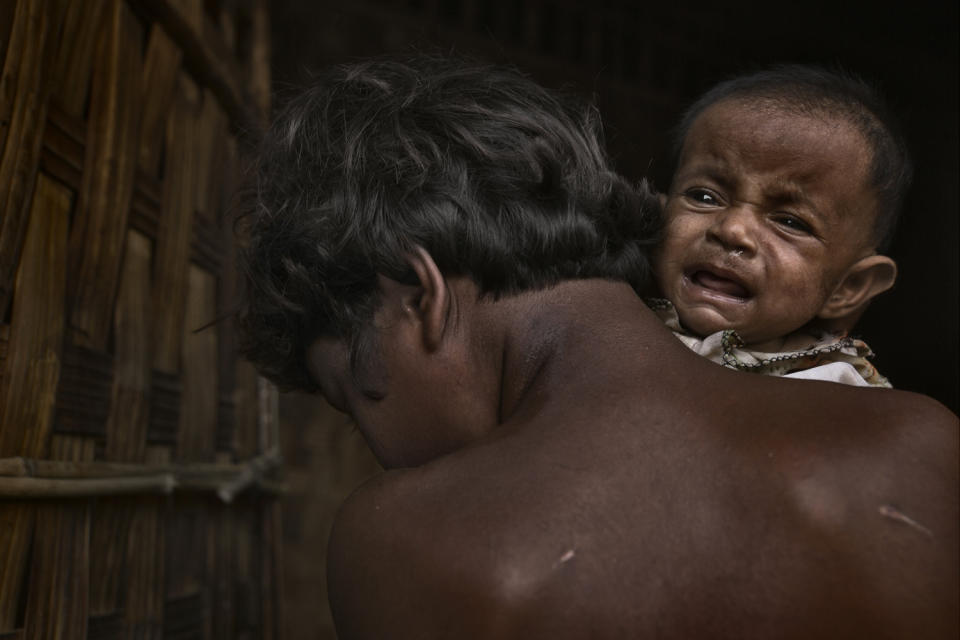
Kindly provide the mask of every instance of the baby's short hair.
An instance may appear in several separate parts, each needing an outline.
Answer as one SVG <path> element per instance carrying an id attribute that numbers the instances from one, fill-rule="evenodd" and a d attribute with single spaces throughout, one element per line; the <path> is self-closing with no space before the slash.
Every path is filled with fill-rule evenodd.
<path id="1" fill-rule="evenodd" d="M 874 244 L 879 251 L 884 251 L 889 247 L 904 200 L 912 180 L 913 170 L 912 161 L 898 123 L 877 90 L 861 78 L 846 71 L 833 71 L 818 66 L 790 64 L 772 66 L 756 72 L 733 77 L 716 85 L 689 107 L 674 131 L 673 144 L 674 163 L 679 161 L 685 139 L 697 117 L 712 105 L 730 99 L 773 103 L 775 107 L 796 113 L 841 118 L 856 128 L 867 142 L 871 151 L 870 185 L 876 194 L 877 208 L 874 224 Z"/>
<path id="2" fill-rule="evenodd" d="M 320 336 L 342 339 L 349 345 L 353 366 L 366 346 L 365 332 L 379 303 L 378 274 L 412 285 L 417 280 L 406 259 L 417 245 L 425 248 L 445 275 L 471 277 L 483 295 L 501 296 L 549 286 L 561 280 L 596 277 L 627 281 L 639 290 L 649 279 L 648 252 L 658 243 L 661 223 L 658 203 L 645 184 L 631 185 L 612 170 L 603 145 L 597 110 L 562 100 L 516 71 L 421 55 L 408 59 L 381 59 L 336 67 L 315 79 L 307 90 L 287 104 L 266 137 L 240 226 L 246 245 L 240 257 L 248 289 L 240 316 L 241 346 L 247 357 L 282 388 L 315 388 L 305 365 L 305 350 Z"/>

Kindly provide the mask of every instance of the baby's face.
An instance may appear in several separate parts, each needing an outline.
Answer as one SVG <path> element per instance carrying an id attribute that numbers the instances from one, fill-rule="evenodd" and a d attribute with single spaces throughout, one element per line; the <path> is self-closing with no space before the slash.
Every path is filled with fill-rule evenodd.
<path id="1" fill-rule="evenodd" d="M 673 302 L 685 327 L 701 336 L 725 329 L 736 329 L 745 342 L 754 344 L 788 334 L 816 318 L 850 265 L 871 252 L 875 196 L 869 184 L 870 149 L 860 134 L 843 120 L 794 114 L 731 99 L 710 106 L 695 121 L 686 139 L 666 204 L 667 233 L 656 258 L 657 278 L 662 294 Z"/>

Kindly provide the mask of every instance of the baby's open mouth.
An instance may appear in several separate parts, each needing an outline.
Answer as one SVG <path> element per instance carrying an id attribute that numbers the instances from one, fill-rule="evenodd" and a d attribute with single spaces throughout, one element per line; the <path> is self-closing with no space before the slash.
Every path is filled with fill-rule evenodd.
<path id="1" fill-rule="evenodd" d="M 699 286 L 725 295 L 742 299 L 746 299 L 750 297 L 750 292 L 740 283 L 730 278 L 722 276 L 706 270 L 697 270 L 689 275 L 690 281 Z"/>

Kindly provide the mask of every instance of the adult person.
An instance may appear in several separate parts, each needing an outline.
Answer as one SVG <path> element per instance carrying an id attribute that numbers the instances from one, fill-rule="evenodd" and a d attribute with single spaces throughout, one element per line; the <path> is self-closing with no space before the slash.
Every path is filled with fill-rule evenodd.
<path id="1" fill-rule="evenodd" d="M 352 494 L 338 515 L 329 549 L 329 593 L 338 633 L 343 638 L 944 638 L 957 636 L 958 485 L 956 416 L 928 398 L 903 392 L 753 376 L 719 367 L 683 347 L 635 293 L 649 280 L 647 252 L 657 242 L 660 220 L 656 200 L 642 184 L 635 189 L 612 171 L 603 150 L 595 112 L 570 106 L 517 73 L 418 57 L 407 61 L 370 61 L 333 69 L 288 105 L 274 126 L 260 160 L 257 194 L 246 218 L 248 300 L 241 316 L 245 351 L 260 370 L 283 386 L 317 391 L 351 417 L 387 471 Z"/>

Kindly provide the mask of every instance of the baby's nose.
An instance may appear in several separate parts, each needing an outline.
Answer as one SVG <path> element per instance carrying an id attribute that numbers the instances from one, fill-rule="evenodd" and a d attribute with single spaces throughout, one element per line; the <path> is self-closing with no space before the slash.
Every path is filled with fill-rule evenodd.
<path id="1" fill-rule="evenodd" d="M 748 207 L 734 206 L 714 214 L 713 222 L 707 232 L 708 237 L 719 243 L 725 250 L 741 254 L 752 255 L 756 249 L 756 228 L 757 222 L 755 214 Z"/>

